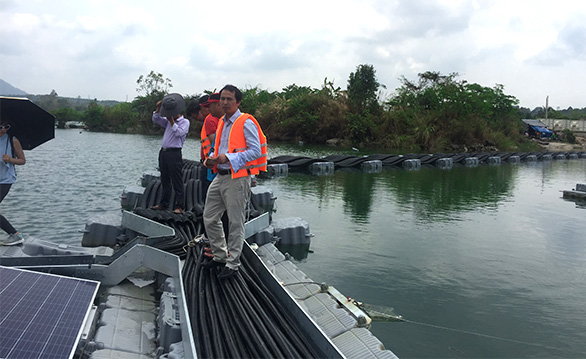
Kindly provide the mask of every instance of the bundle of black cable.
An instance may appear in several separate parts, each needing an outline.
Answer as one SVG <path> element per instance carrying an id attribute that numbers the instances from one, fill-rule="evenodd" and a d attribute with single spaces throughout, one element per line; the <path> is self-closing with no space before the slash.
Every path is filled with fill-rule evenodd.
<path id="1" fill-rule="evenodd" d="M 306 344 L 310 342 L 294 324 L 287 311 L 279 307 L 278 301 L 264 285 L 243 256 L 241 268 L 235 277 L 221 281 L 216 278 L 220 267 L 209 269 L 202 266 L 208 259 L 203 254 L 203 244 L 188 248 L 185 264 L 183 268 L 183 277 L 194 340 L 199 358 L 316 358 L 320 356 Z"/>
<path id="2" fill-rule="evenodd" d="M 176 255 L 185 260 L 186 252 L 184 247 L 197 236 L 203 233 L 203 222 L 200 214 L 199 216 L 192 212 L 185 212 L 181 214 L 175 214 L 170 211 L 162 211 L 140 208 L 136 208 L 135 213 L 139 215 L 170 227 L 175 230 L 175 236 L 171 238 L 164 238 L 150 244 L 154 247 Z"/>

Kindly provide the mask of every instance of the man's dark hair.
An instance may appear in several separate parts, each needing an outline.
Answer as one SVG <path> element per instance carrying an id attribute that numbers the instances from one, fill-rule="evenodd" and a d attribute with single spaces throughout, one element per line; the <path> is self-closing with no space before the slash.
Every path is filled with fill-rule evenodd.
<path id="1" fill-rule="evenodd" d="M 201 109 L 201 107 L 198 101 L 196 100 L 191 100 L 187 106 L 186 111 L 186 115 L 189 116 L 193 114 L 198 114 Z"/>
<path id="2" fill-rule="evenodd" d="M 224 86 L 220 92 L 220 94 L 225 90 L 232 92 L 235 94 L 235 98 L 237 102 L 241 102 L 243 96 L 241 91 L 236 87 L 233 85 L 227 84 L 229 85 Z"/>

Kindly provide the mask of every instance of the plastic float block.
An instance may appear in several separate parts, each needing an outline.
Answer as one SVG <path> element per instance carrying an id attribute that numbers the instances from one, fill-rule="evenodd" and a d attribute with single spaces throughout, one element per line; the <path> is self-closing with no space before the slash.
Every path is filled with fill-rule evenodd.
<path id="1" fill-rule="evenodd" d="M 410 170 L 419 170 L 421 167 L 421 161 L 418 159 L 408 159 L 404 161 L 403 160 L 402 165 L 403 169 Z"/>

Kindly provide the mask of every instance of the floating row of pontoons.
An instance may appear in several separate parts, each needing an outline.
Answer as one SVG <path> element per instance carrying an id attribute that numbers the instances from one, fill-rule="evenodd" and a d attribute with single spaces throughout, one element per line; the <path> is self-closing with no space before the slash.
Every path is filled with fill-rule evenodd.
<path id="1" fill-rule="evenodd" d="M 432 166 L 444 169 L 449 169 L 455 166 L 463 166 L 474 167 L 482 164 L 495 165 L 503 163 L 515 163 L 586 158 L 586 151 L 576 152 L 521 152 L 507 153 L 503 152 L 481 153 L 437 154 L 376 155 L 362 156 L 340 155 L 332 155 L 319 158 L 314 158 L 302 156 L 292 156 L 284 155 L 269 159 L 268 176 L 280 176 L 290 171 L 308 171 L 315 174 L 328 174 L 333 173 L 335 169 L 348 168 L 359 168 L 366 172 L 376 172 L 381 171 L 383 167 L 403 168 L 409 170 L 417 170 L 424 166 Z"/>

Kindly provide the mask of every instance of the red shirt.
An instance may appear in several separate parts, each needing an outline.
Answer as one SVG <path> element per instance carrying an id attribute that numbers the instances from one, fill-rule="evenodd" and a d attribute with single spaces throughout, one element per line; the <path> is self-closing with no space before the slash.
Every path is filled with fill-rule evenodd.
<path id="1" fill-rule="evenodd" d="M 216 132 L 219 120 L 220 119 L 215 117 L 210 114 L 208 114 L 204 121 L 203 127 L 204 125 L 205 132 L 208 136 L 211 134 Z M 202 161 L 205 157 L 203 151 L 203 149 L 200 150 L 200 154 Z"/>

